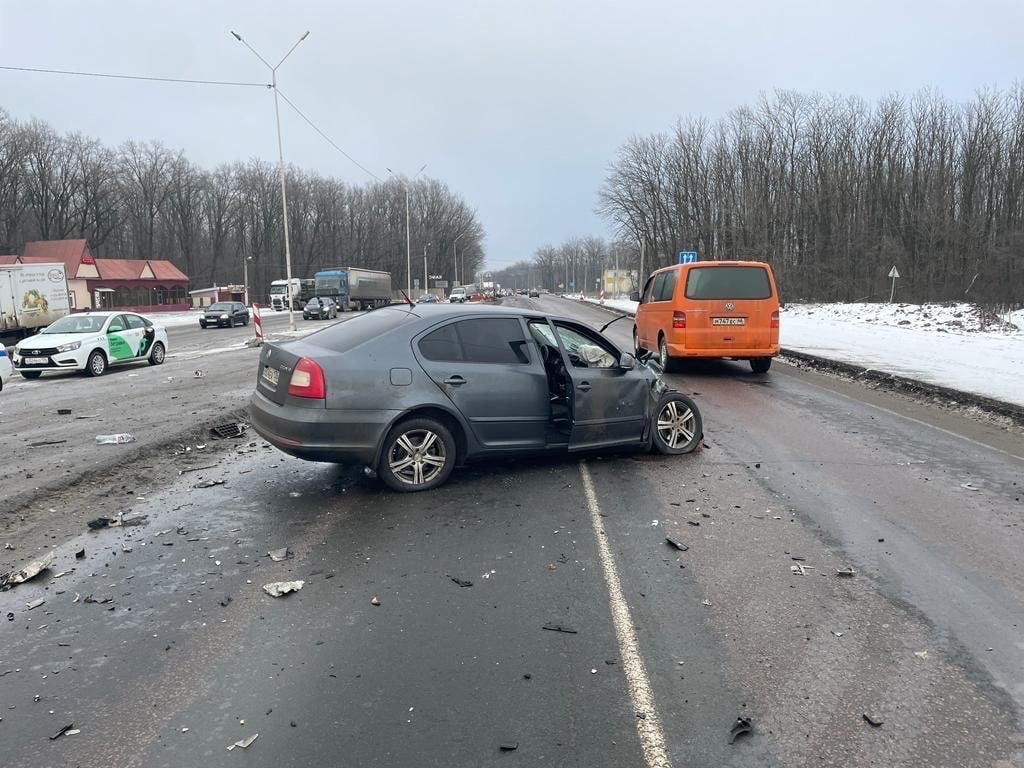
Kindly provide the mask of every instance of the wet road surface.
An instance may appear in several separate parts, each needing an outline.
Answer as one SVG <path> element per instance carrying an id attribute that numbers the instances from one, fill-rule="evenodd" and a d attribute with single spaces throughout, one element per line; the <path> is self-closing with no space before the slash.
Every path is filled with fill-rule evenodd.
<path id="1" fill-rule="evenodd" d="M 898 399 L 778 365 L 762 380 L 739 363 L 717 363 L 668 377 L 675 387 L 694 395 L 704 412 L 707 448 L 685 458 L 622 454 L 538 461 L 498 461 L 457 471 L 448 485 L 427 494 L 397 496 L 350 470 L 292 460 L 253 440 L 220 442 L 186 453 L 155 447 L 141 470 L 129 460 L 109 465 L 83 506 L 84 488 L 73 488 L 17 514 L 2 536 L 18 548 L 1 554 L 13 565 L 56 545 L 58 562 L 49 573 L 0 595 L 0 741 L 4 765 L 161 766 L 224 765 L 637 765 L 1020 765 L 1022 685 L 1021 516 L 1019 436 L 951 420 Z M 636 670 L 615 617 L 626 609 L 651 707 L 637 712 Z M 145 526 L 82 532 L 96 511 L 150 515 Z M 531 304 L 603 323 L 607 313 L 544 298 Z M 262 592 L 263 583 L 304 579 L 303 589 L 275 600 Z M 729 731 L 738 716 L 751 718 L 755 731 L 730 745 Z M 608 331 L 625 345 L 631 327 L 623 320 Z M 286 545 L 292 557 L 276 564 L 265 553 Z M 243 751 L 226 747 L 258 732 L 259 738 Z M 666 534 L 690 545 L 685 553 L 666 546 Z M 665 749 L 652 742 L 650 722 L 657 722 Z M 49 739 L 69 722 L 81 733 Z M 856 577 L 835 575 L 851 565 Z"/>

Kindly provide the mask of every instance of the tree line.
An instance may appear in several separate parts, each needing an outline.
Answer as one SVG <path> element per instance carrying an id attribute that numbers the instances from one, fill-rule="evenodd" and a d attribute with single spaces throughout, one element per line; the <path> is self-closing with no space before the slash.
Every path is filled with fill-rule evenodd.
<path id="1" fill-rule="evenodd" d="M 635 269 L 643 252 L 645 272 L 677 261 L 679 251 L 697 251 L 702 259 L 749 259 L 772 263 L 785 299 L 827 301 L 889 299 L 889 270 L 896 265 L 901 276 L 896 297 L 911 301 L 966 299 L 983 303 L 1014 303 L 1024 299 L 1024 83 L 1005 91 L 982 91 L 968 103 L 955 103 L 930 90 L 909 98 L 893 95 L 871 103 L 857 98 L 779 91 L 717 119 L 681 119 L 670 131 L 630 138 L 620 148 L 599 191 L 598 210 L 633 251 Z M 549 249 L 540 249 L 533 260 L 538 264 L 550 261 Z"/>
<path id="2" fill-rule="evenodd" d="M 189 275 L 192 289 L 241 282 L 246 261 L 253 300 L 269 292 L 269 282 L 286 276 L 278 165 L 257 159 L 204 169 L 157 141 L 129 141 L 114 149 L 78 133 L 60 134 L 40 120 L 18 121 L 0 108 L 0 253 L 20 253 L 27 241 L 86 237 L 99 258 L 168 259 Z M 422 284 L 424 247 L 430 272 L 453 281 L 456 237 L 460 271 L 471 276 L 484 262 L 484 230 L 472 208 L 442 182 L 433 178 L 397 179 L 355 185 L 288 165 L 286 188 L 293 277 L 311 277 L 316 270 L 343 265 L 391 271 L 394 288 L 406 286 L 406 185 L 408 189 L 412 276 Z"/>

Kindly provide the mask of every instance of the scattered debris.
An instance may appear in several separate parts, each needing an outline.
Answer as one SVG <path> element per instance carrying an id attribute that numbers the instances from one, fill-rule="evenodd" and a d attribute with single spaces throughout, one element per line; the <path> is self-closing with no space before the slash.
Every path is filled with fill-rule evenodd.
<path id="1" fill-rule="evenodd" d="M 456 577 L 449 576 L 450 580 L 455 583 L 460 587 L 464 588 L 473 586 L 473 582 L 468 580 L 461 579 Z"/>
<path id="2" fill-rule="evenodd" d="M 46 602 L 45 599 L 40 598 L 25 604 L 27 610 L 32 610 L 42 605 Z"/>
<path id="3" fill-rule="evenodd" d="M 700 526 L 701 522 L 692 520 L 687 520 L 687 523 L 692 526 Z"/>
<path id="4" fill-rule="evenodd" d="M 380 606 L 381 602 L 378 597 L 374 596 L 370 601 L 372 605 L 376 606 Z"/>
<path id="5" fill-rule="evenodd" d="M 193 374 L 193 377 L 198 379 L 199 378 L 203 378 L 205 375 L 204 371 L 200 370 L 195 370 Z"/>
<path id="6" fill-rule="evenodd" d="M 119 513 L 116 517 L 111 518 L 105 517 L 100 517 L 87 522 L 87 526 L 93 530 L 98 530 L 110 527 L 127 527 L 147 524 L 148 518 L 148 514 L 137 515 L 129 518 L 125 518 L 123 513 Z"/>
<path id="7" fill-rule="evenodd" d="M 810 570 L 816 570 L 813 567 L 805 565 L 801 563 L 797 563 L 790 566 L 790 570 L 793 574 L 797 574 L 802 576 L 806 576 L 808 574 L 806 572 Z"/>
<path id="8" fill-rule="evenodd" d="M 57 413 L 59 415 L 71 415 L 72 413 L 72 409 L 68 408 L 58 408 Z"/>
<path id="9" fill-rule="evenodd" d="M 28 581 L 34 578 L 42 571 L 51 567 L 55 561 L 56 553 L 51 551 L 43 557 L 31 562 L 23 568 L 17 571 L 0 574 L 0 590 L 7 590 L 18 584 Z"/>
<path id="10" fill-rule="evenodd" d="M 244 739 L 238 741 L 228 746 L 226 750 L 230 751 L 237 747 L 243 749 L 247 748 L 257 739 L 259 734 L 257 733 Z"/>
<path id="11" fill-rule="evenodd" d="M 28 448 L 35 448 L 56 445 L 67 443 L 67 439 L 61 439 L 59 440 L 50 440 L 33 442 L 28 444 Z"/>
<path id="12" fill-rule="evenodd" d="M 55 740 L 63 736 L 68 733 L 74 728 L 74 724 L 71 723 L 64 726 L 54 734 L 49 737 L 50 740 Z"/>
<path id="13" fill-rule="evenodd" d="M 960 487 L 967 490 L 976 491 L 980 489 L 969 482 L 961 483 Z"/>
<path id="14" fill-rule="evenodd" d="M 712 607 L 712 603 L 709 599 L 705 599 L 703 600 L 702 601 L 702 605 L 706 607 Z"/>
<path id="15" fill-rule="evenodd" d="M 208 488 L 222 485 L 226 482 L 222 479 L 218 479 L 214 480 L 206 480 L 199 483 L 193 486 L 194 488 L 199 489 Z"/>
<path id="16" fill-rule="evenodd" d="M 4 550 L 15 550 L 15 546 L 7 542 L 4 546 Z"/>
<path id="17" fill-rule="evenodd" d="M 837 577 L 846 578 L 851 578 L 855 575 L 855 571 L 852 567 L 848 567 L 844 569 L 837 569 L 836 573 Z"/>
<path id="18" fill-rule="evenodd" d="M 84 414 L 74 417 L 79 420 L 84 420 L 98 418 L 100 414 Z"/>
<path id="19" fill-rule="evenodd" d="M 686 551 L 690 548 L 687 545 L 671 537 L 666 537 L 666 542 L 671 546 L 680 551 Z"/>
<path id="20" fill-rule="evenodd" d="M 499 746 L 500 751 L 514 751 L 518 749 L 518 742 L 508 741 L 510 742 L 502 742 Z"/>
<path id="21" fill-rule="evenodd" d="M 578 630 L 575 629 L 568 626 L 554 623 L 546 623 L 541 628 L 545 630 L 570 634 L 578 634 Z"/>
<path id="22" fill-rule="evenodd" d="M 866 713 L 863 713 L 862 716 L 863 720 L 873 727 L 877 728 L 882 726 L 884 721 Z"/>
<path id="23" fill-rule="evenodd" d="M 300 498 L 303 494 L 299 491 L 292 491 L 289 493 L 289 497 L 294 498 Z"/>
<path id="24" fill-rule="evenodd" d="M 236 422 L 231 422 L 213 426 L 210 431 L 213 437 L 221 439 L 242 438 L 248 425 Z"/>
<path id="25" fill-rule="evenodd" d="M 927 650 L 920 651 L 914 652 L 914 655 L 923 660 L 927 660 L 929 658 L 929 654 Z"/>
<path id="26" fill-rule="evenodd" d="M 730 737 L 729 744 L 733 743 L 742 736 L 751 734 L 753 730 L 751 719 L 749 718 L 738 717 L 730 730 Z"/>
<path id="27" fill-rule="evenodd" d="M 273 597 L 279 597 L 289 593 L 302 589 L 305 583 L 303 580 L 297 580 L 295 581 L 276 582 L 263 585 L 263 590 L 269 595 Z"/>
<path id="28" fill-rule="evenodd" d="M 104 435 L 97 435 L 95 439 L 97 444 L 123 444 L 136 442 L 136 438 L 131 433 L 118 433 L 120 434 Z"/>
<path id="29" fill-rule="evenodd" d="M 831 630 L 831 634 L 838 638 L 842 637 L 844 633 L 833 630 Z"/>
<path id="30" fill-rule="evenodd" d="M 179 470 L 179 476 L 188 473 L 198 471 L 217 468 L 217 463 L 212 465 L 207 465 L 196 467 L 191 467 Z"/>
<path id="31" fill-rule="evenodd" d="M 75 553 L 75 558 L 78 559 L 84 559 L 86 554 L 86 552 L 85 547 Z"/>
<path id="32" fill-rule="evenodd" d="M 267 553 L 273 562 L 279 562 L 291 557 L 291 553 L 289 547 L 282 547 L 282 548 L 271 550 Z"/>

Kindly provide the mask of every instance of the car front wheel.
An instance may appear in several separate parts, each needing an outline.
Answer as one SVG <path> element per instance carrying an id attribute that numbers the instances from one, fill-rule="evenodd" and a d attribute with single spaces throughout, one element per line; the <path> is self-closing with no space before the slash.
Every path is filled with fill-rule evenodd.
<path id="1" fill-rule="evenodd" d="M 662 396 L 657 407 L 657 418 L 654 427 L 653 446 L 658 453 L 674 455 L 689 453 L 696 449 L 703 436 L 701 415 L 696 405 L 690 398 L 677 392 L 669 392 Z"/>
<path id="2" fill-rule="evenodd" d="M 101 350 L 95 350 L 89 355 L 85 370 L 86 374 L 93 377 L 97 377 L 102 375 L 106 372 L 107 366 L 107 359 Z"/>
<path id="3" fill-rule="evenodd" d="M 201 329 L 206 329 L 207 325 L 205 321 L 200 321 L 200 325 Z"/>
<path id="4" fill-rule="evenodd" d="M 148 359 L 149 364 L 154 366 L 162 364 L 165 359 L 165 350 L 164 345 L 160 342 L 156 342 L 153 346 L 151 353 Z"/>
<path id="5" fill-rule="evenodd" d="M 383 452 L 378 467 L 378 474 L 386 485 L 397 492 L 412 492 L 430 490 L 445 482 L 453 470 L 456 459 L 456 448 L 454 440 L 446 427 L 438 421 L 428 418 L 414 418 L 401 423 L 392 428 L 385 439 Z"/>

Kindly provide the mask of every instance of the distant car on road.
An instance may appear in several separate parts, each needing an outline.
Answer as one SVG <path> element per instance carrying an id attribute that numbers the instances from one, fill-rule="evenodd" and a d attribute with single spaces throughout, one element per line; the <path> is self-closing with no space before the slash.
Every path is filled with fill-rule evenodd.
<path id="1" fill-rule="evenodd" d="M 423 294 L 417 299 L 416 303 L 419 304 L 435 303 L 439 303 L 438 297 L 432 294 Z"/>
<path id="2" fill-rule="evenodd" d="M 309 300 L 306 304 L 303 310 L 303 318 L 308 320 L 311 319 L 329 319 L 336 318 L 338 313 L 338 305 L 334 300 L 328 297 L 317 297 Z"/>
<path id="3" fill-rule="evenodd" d="M 531 298 L 539 298 L 540 294 L 539 290 L 533 289 L 532 288 L 529 292 L 528 297 Z"/>
<path id="4" fill-rule="evenodd" d="M 243 302 L 217 302 L 206 308 L 199 320 L 200 327 L 204 329 L 210 326 L 219 327 L 234 327 L 238 325 L 248 325 L 250 321 L 249 310 Z"/>
<path id="5" fill-rule="evenodd" d="M 578 321 L 515 308 L 489 306 L 459 307 L 440 305 L 427 311 L 408 305 L 380 309 L 297 341 L 264 345 L 249 408 L 254 429 L 280 450 L 306 460 L 362 465 L 396 491 L 424 491 L 443 484 L 457 464 L 489 456 L 499 467 L 503 456 L 630 446 L 672 454 L 688 453 L 698 446 L 702 436 L 702 420 L 694 401 L 665 387 L 660 367 L 615 346 L 608 338 Z"/>
<path id="6" fill-rule="evenodd" d="M 14 368 L 26 379 L 37 379 L 46 371 L 82 371 L 91 376 L 101 376 L 110 366 L 134 362 L 148 361 L 150 365 L 161 365 L 164 361 L 168 345 L 167 330 L 144 317 L 130 312 L 89 312 L 65 316 L 44 329 L 40 333 L 21 341 L 16 345 L 13 357 Z"/>
<path id="7" fill-rule="evenodd" d="M 467 289 L 463 286 L 457 286 L 452 289 L 448 299 L 449 303 L 465 303 L 468 298 L 468 294 Z"/>

